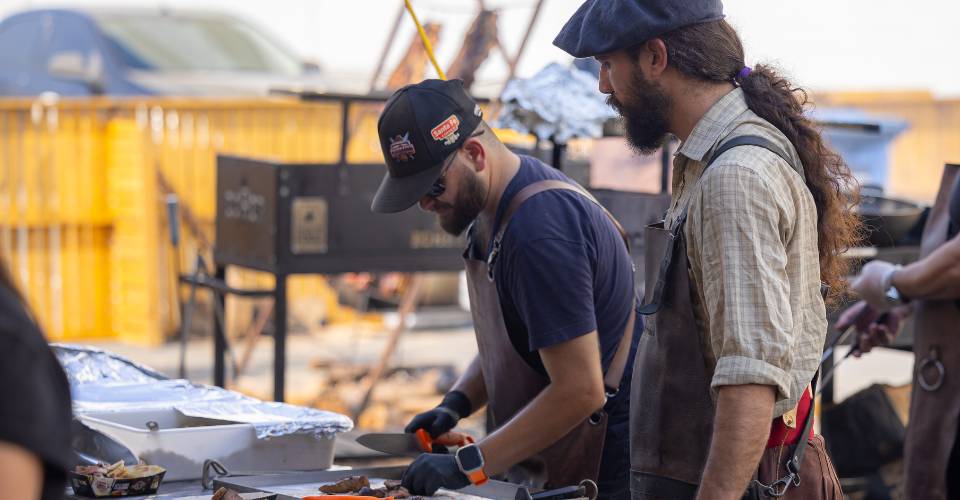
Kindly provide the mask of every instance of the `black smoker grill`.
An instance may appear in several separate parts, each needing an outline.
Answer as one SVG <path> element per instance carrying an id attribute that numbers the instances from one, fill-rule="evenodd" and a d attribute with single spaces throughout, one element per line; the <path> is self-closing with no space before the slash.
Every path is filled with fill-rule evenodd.
<path id="1" fill-rule="evenodd" d="M 290 164 L 220 155 L 217 160 L 217 203 L 215 259 L 217 279 L 202 284 L 223 294 L 228 293 L 246 297 L 273 296 L 275 303 L 274 399 L 281 402 L 284 398 L 286 325 L 287 321 L 286 278 L 293 274 L 325 274 L 367 271 L 457 271 L 462 269 L 463 239 L 450 236 L 441 230 L 434 216 L 414 209 L 398 214 L 385 215 L 372 213 L 369 206 L 385 170 L 384 164 L 346 164 L 346 151 L 350 138 L 348 120 L 352 103 L 384 102 L 383 98 L 328 95 L 311 99 L 341 101 L 343 121 L 339 164 Z M 236 290 L 224 284 L 228 264 L 268 272 L 275 275 L 274 290 Z M 215 318 L 214 384 L 224 385 L 226 343 L 221 322 Z"/>

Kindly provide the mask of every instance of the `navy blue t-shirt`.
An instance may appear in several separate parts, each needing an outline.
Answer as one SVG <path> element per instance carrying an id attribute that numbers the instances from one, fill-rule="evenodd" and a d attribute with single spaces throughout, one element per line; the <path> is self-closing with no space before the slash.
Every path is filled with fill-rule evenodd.
<path id="1" fill-rule="evenodd" d="M 533 196 L 520 206 L 514 214 L 503 236 L 500 253 L 494 264 L 494 275 L 505 323 L 513 345 L 526 362 L 539 373 L 547 375 L 538 350 L 567 341 L 594 331 L 598 332 L 603 370 L 608 368 L 621 341 L 635 296 L 633 263 L 621 235 L 603 209 L 581 194 L 566 190 L 550 190 Z M 602 462 L 604 473 L 602 480 L 626 484 L 625 474 L 629 471 L 629 442 L 628 433 L 630 384 L 637 343 L 643 330 L 643 318 L 637 314 L 628 364 L 620 384 L 618 395 L 607 403 L 608 425 Z M 503 214 L 513 197 L 528 184 L 549 179 L 575 183 L 561 172 L 532 157 L 521 156 L 520 168 L 503 193 L 491 233 L 496 235 Z"/>
<path id="2" fill-rule="evenodd" d="M 636 308 L 633 264 L 619 231 L 603 209 L 581 194 L 566 190 L 550 190 L 533 196 L 518 208 L 505 231 L 493 271 L 506 328 L 516 351 L 535 371 L 547 376 L 538 350 L 564 342 L 597 330 L 599 336 L 602 367 L 606 371 L 615 355 L 628 321 L 631 306 Z M 617 394 L 605 406 L 608 416 L 599 481 L 602 490 L 628 492 L 630 462 L 629 431 L 629 399 L 633 365 L 637 344 L 643 331 L 643 318 L 637 314 L 629 358 Z M 520 168 L 503 193 L 491 233 L 496 235 L 504 212 L 515 195 L 526 186 L 542 180 L 559 180 L 575 184 L 566 175 L 536 159 L 521 155 Z M 472 258 L 483 258 L 491 253 L 492 241 L 484 252 L 475 247 L 467 249 Z M 471 227 L 470 242 L 477 242 Z"/>
<path id="3" fill-rule="evenodd" d="M 632 261 L 620 234 L 604 210 L 581 194 L 565 190 L 553 190 L 540 193 L 529 199 L 516 211 L 503 236 L 500 253 L 494 265 L 494 274 L 505 322 L 514 345 L 530 366 L 546 375 L 538 350 L 558 344 L 597 330 L 599 335 L 603 368 L 609 366 L 622 337 L 634 299 L 634 275 Z M 502 196 L 492 234 L 496 234 L 501 217 L 514 195 L 529 184 L 548 179 L 574 183 L 566 175 L 534 158 L 521 155 L 521 166 Z"/>

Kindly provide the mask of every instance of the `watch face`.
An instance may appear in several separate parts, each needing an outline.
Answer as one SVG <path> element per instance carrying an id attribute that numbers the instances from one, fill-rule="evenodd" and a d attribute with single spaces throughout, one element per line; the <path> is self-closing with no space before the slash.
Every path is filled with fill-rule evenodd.
<path id="1" fill-rule="evenodd" d="M 483 466 L 483 460 L 479 449 L 475 446 L 461 447 L 457 452 L 457 457 L 463 470 L 468 471 L 479 469 Z"/>
<path id="2" fill-rule="evenodd" d="M 901 301 L 901 297 L 898 290 L 892 285 L 886 292 L 886 297 L 889 303 L 897 304 Z"/>

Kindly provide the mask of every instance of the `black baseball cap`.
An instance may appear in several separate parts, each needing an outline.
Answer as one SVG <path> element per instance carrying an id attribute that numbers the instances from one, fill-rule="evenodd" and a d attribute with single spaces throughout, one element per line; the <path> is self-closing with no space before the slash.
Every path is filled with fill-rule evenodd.
<path id="1" fill-rule="evenodd" d="M 387 171 L 371 205 L 372 211 L 380 213 L 393 213 L 403 211 L 417 203 L 428 191 L 441 174 L 445 160 L 453 153 L 457 151 L 482 121 L 482 112 L 478 104 L 468 95 L 461 80 L 442 80 L 432 79 L 404 87 L 392 94 L 378 120 L 378 132 Z"/>

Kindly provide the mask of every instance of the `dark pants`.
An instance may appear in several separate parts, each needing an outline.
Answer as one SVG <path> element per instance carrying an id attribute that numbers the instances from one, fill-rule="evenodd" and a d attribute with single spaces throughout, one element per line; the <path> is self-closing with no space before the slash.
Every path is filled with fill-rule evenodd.
<path id="1" fill-rule="evenodd" d="M 960 498 L 960 434 L 959 432 L 954 442 L 950 458 L 948 463 L 946 480 L 947 484 L 947 498 L 953 499 Z"/>
<path id="2" fill-rule="evenodd" d="M 613 500 L 630 499 L 631 495 L 629 486 L 630 472 L 629 412 L 629 397 L 617 403 L 609 416 L 598 481 L 599 499 L 606 500 Z"/>

